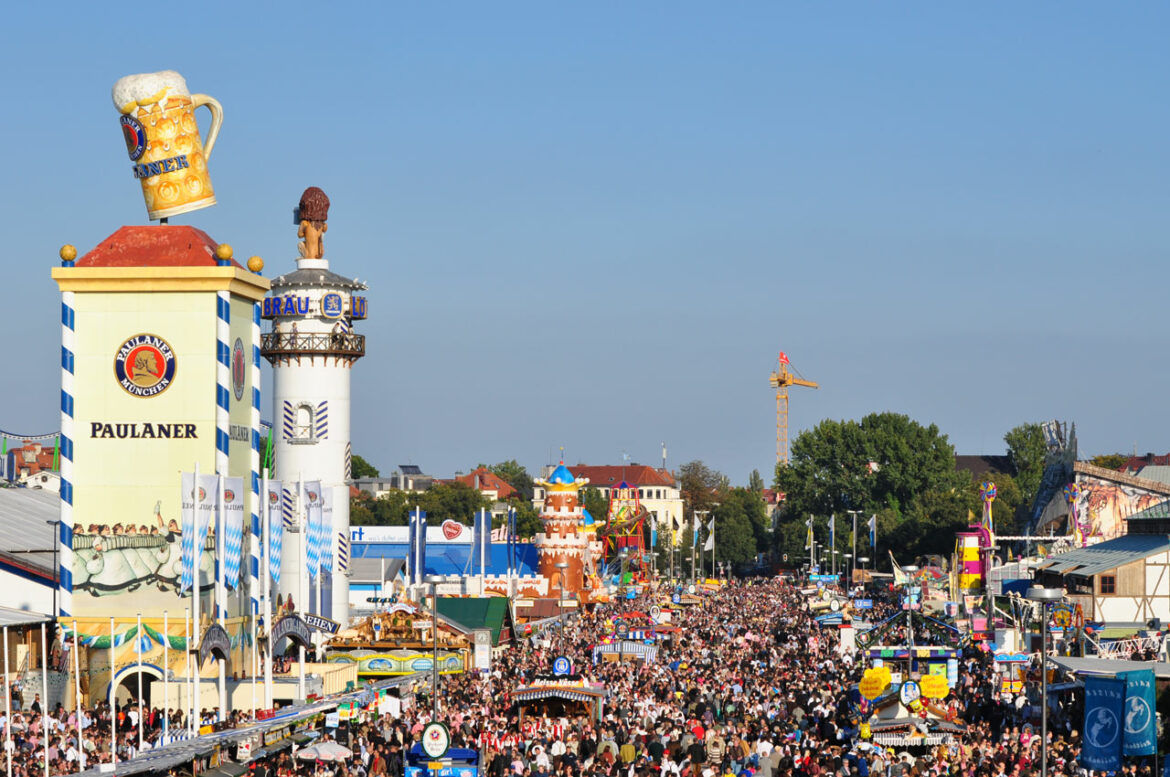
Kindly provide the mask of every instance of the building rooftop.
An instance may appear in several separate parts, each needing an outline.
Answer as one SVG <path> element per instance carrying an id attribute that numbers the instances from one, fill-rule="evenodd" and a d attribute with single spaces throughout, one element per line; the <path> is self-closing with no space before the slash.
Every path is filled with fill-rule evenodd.
<path id="1" fill-rule="evenodd" d="M 60 517 L 60 496 L 54 491 L 24 488 L 0 488 L 0 562 L 9 567 L 44 578 L 50 583 L 56 579 L 56 569 L 54 565 L 54 548 L 57 541 L 57 523 Z"/>
<path id="2" fill-rule="evenodd" d="M 214 252 L 218 244 L 202 230 L 186 225 L 153 225 L 149 226 L 123 226 L 77 260 L 74 266 L 81 268 L 199 267 L 216 267 L 217 262 Z M 233 258 L 231 266 L 243 269 Z"/>
<path id="3" fill-rule="evenodd" d="M 1012 475 L 1016 470 L 1011 462 L 1010 457 L 1006 455 L 955 455 L 955 469 L 961 471 L 967 471 L 978 477 L 989 473 L 996 472 Z"/>
<path id="4" fill-rule="evenodd" d="M 598 466 L 576 465 L 568 468 L 573 476 L 588 478 L 590 487 L 614 488 L 623 481 L 634 487 L 657 486 L 676 487 L 676 480 L 670 472 L 645 465 L 630 464 L 628 465 L 602 465 Z"/>
<path id="5" fill-rule="evenodd" d="M 1035 569 L 1040 572 L 1089 577 L 1170 549 L 1170 536 L 1162 535 L 1127 534 L 1117 538 L 1057 555 Z"/>
<path id="6" fill-rule="evenodd" d="M 309 286 L 330 287 L 356 291 L 369 289 L 366 285 L 356 280 L 347 278 L 324 268 L 308 268 L 297 270 L 278 276 L 272 280 L 272 288 L 274 292 L 284 288 Z"/>
<path id="7" fill-rule="evenodd" d="M 505 500 L 516 494 L 516 489 L 500 477 L 485 467 L 480 467 L 465 475 L 455 477 L 453 480 L 480 491 L 496 491 L 498 500 Z"/>

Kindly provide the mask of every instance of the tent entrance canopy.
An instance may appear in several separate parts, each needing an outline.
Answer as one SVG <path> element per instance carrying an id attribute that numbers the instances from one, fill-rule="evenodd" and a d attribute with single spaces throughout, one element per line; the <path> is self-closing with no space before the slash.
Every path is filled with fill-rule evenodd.
<path id="1" fill-rule="evenodd" d="M 554 717 L 586 714 L 596 721 L 600 722 L 606 692 L 602 686 L 575 684 L 573 685 L 536 685 L 517 688 L 512 695 L 517 705 L 521 722 L 527 713 L 541 715 L 546 713 Z"/>

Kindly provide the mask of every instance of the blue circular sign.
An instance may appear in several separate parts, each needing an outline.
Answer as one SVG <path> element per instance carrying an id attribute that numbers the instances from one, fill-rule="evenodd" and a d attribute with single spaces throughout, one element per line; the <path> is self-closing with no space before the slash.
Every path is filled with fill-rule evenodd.
<path id="1" fill-rule="evenodd" d="M 680 594 L 676 593 L 672 595 L 672 603 L 677 604 L 681 603 L 681 598 Z"/>
<path id="2" fill-rule="evenodd" d="M 555 659 L 553 663 L 553 673 L 556 675 L 568 675 L 572 673 L 572 665 L 570 659 L 564 656 L 560 656 Z"/>
<path id="3" fill-rule="evenodd" d="M 129 157 L 133 161 L 138 161 L 143 155 L 147 147 L 147 137 L 143 126 L 133 115 L 125 114 L 120 117 L 120 121 Z"/>

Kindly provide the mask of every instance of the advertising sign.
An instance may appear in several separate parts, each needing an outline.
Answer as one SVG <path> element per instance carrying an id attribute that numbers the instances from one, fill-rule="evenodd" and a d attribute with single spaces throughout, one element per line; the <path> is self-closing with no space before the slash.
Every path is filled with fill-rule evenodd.
<path id="1" fill-rule="evenodd" d="M 447 752 L 450 746 L 450 732 L 442 722 L 431 722 L 424 727 L 421 737 L 421 747 L 425 755 L 436 760 L 442 758 Z"/>
<path id="2" fill-rule="evenodd" d="M 1121 765 L 1122 720 L 1124 704 L 1126 681 L 1120 678 L 1093 676 L 1085 676 L 1085 713 L 1083 727 L 1083 745 L 1079 761 L 1082 767 L 1096 771 L 1118 771 Z"/>
<path id="3" fill-rule="evenodd" d="M 1156 743 L 1156 728 L 1155 677 L 1152 669 L 1146 669 L 1119 673 L 1115 676 L 1126 681 L 1124 720 L 1123 755 L 1128 756 L 1154 755 Z"/>

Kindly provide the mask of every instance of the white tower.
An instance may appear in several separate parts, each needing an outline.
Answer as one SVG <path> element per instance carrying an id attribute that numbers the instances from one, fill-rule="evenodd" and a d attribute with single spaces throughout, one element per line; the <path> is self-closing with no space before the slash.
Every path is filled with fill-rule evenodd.
<path id="1" fill-rule="evenodd" d="M 324 193 L 312 186 L 301 198 L 300 217 L 301 256 L 296 270 L 273 279 L 271 296 L 263 301 L 262 315 L 273 323 L 270 331 L 262 335 L 262 353 L 273 366 L 273 404 L 274 478 L 281 480 L 293 503 L 281 518 L 285 524 L 279 592 L 287 599 L 291 595 L 298 612 L 314 612 L 347 625 L 349 613 L 349 484 L 351 477 L 350 414 L 351 368 L 365 353 L 365 337 L 353 332 L 352 322 L 366 317 L 366 299 L 355 294 L 368 288 L 363 284 L 332 272 L 323 254 L 322 240 L 328 206 Z M 333 573 L 322 576 L 320 612 L 316 608 L 318 581 L 310 588 L 304 561 L 303 509 L 296 503 L 297 483 L 320 480 L 325 497 L 332 496 L 331 546 L 333 555 Z"/>

